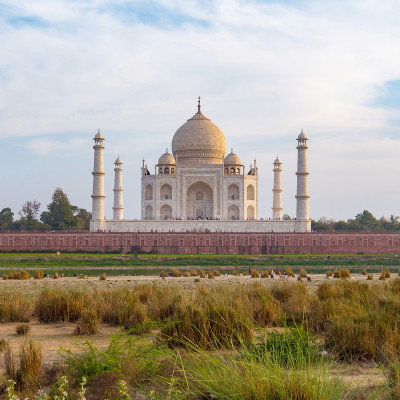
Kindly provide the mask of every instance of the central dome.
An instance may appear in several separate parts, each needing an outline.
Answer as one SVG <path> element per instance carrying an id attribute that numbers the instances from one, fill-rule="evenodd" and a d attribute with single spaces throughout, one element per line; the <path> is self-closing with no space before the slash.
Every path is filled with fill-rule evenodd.
<path id="1" fill-rule="evenodd" d="M 224 156 L 226 152 L 226 141 L 224 135 L 220 129 L 201 113 L 199 104 L 197 113 L 178 129 L 175 134 L 172 141 L 172 151 L 177 163 L 186 164 L 222 164 Z"/>

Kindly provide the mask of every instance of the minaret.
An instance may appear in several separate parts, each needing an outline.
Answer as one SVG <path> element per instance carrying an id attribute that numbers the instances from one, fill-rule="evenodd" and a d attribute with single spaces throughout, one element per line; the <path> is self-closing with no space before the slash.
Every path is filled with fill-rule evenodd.
<path id="1" fill-rule="evenodd" d="M 297 139 L 298 143 L 297 149 L 298 151 L 297 176 L 297 193 L 296 197 L 297 201 L 296 212 L 296 221 L 309 221 L 309 199 L 310 197 L 308 193 L 308 176 L 309 174 L 307 170 L 307 138 L 302 129 L 300 134 Z"/>
<path id="2" fill-rule="evenodd" d="M 273 208 L 272 206 L 273 214 L 273 220 L 282 220 L 282 210 L 283 212 L 282 203 L 282 198 L 281 175 L 282 170 L 281 166 L 282 164 L 277 155 L 277 157 L 273 164 L 274 165 L 273 169 L 274 175 L 273 198 Z"/>
<path id="3" fill-rule="evenodd" d="M 113 219 L 118 220 L 123 220 L 123 199 L 122 176 L 122 169 L 121 165 L 123 164 L 119 156 L 114 162 L 115 167 L 114 169 L 115 173 L 114 190 L 114 195 Z"/>
<path id="4" fill-rule="evenodd" d="M 95 143 L 93 147 L 94 151 L 94 169 L 92 173 L 93 177 L 93 184 L 92 205 L 92 220 L 104 220 L 104 201 L 105 197 L 104 192 L 104 176 L 105 174 L 103 164 L 103 152 L 104 148 L 103 143 L 104 139 L 102 135 L 98 129 L 98 132 L 93 139 Z"/>

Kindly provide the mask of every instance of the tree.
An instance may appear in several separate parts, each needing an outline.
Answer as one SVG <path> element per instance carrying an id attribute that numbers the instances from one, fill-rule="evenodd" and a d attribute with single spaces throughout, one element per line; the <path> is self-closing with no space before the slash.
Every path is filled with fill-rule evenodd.
<path id="1" fill-rule="evenodd" d="M 378 220 L 374 217 L 372 213 L 367 210 L 364 210 L 363 212 L 356 215 L 355 220 L 356 221 L 361 225 L 364 230 L 368 230 L 369 231 L 378 228 L 379 224 Z"/>
<path id="2" fill-rule="evenodd" d="M 41 203 L 35 200 L 31 201 L 26 201 L 19 212 L 20 217 L 21 217 L 20 221 L 20 225 L 21 229 L 28 230 L 37 230 L 40 226 L 40 222 L 37 220 L 41 204 Z"/>
<path id="3" fill-rule="evenodd" d="M 71 205 L 67 196 L 62 190 L 61 188 L 56 188 L 52 196 L 52 201 L 47 207 L 48 211 L 43 212 L 40 218 L 42 222 L 49 225 L 51 229 L 58 230 L 66 230 L 74 226 L 73 206 Z"/>
<path id="4" fill-rule="evenodd" d="M 282 218 L 284 220 L 291 220 L 291 218 L 288 214 L 284 214 Z"/>
<path id="5" fill-rule="evenodd" d="M 10 208 L 4 208 L 4 209 L 0 211 L 0 229 L 3 230 L 8 230 L 12 229 L 12 227 L 14 219 L 14 214 Z"/>
<path id="6" fill-rule="evenodd" d="M 335 222 L 334 226 L 334 230 L 337 231 L 347 231 L 348 229 L 348 223 L 342 220 L 338 220 L 340 221 Z"/>
<path id="7" fill-rule="evenodd" d="M 73 206 L 73 209 L 76 229 L 79 230 L 89 230 L 90 228 L 90 221 L 92 216 L 90 212 L 89 213 L 86 209 L 80 208 L 75 207 L 77 206 Z"/>

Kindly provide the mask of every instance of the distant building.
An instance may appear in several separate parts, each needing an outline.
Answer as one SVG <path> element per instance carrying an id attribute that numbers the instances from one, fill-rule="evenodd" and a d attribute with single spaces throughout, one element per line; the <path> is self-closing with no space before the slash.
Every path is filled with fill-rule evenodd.
<path id="1" fill-rule="evenodd" d="M 104 215 L 104 173 L 103 161 L 104 139 L 100 131 L 95 135 L 94 159 L 91 231 L 134 232 L 184 232 L 189 231 L 264 232 L 309 232 L 311 227 L 308 204 L 307 137 L 302 131 L 298 138 L 297 202 L 296 219 L 290 220 L 282 220 L 282 209 L 281 164 L 278 156 L 273 164 L 274 176 L 272 218 L 267 220 L 258 220 L 258 169 L 255 161 L 247 170 L 239 157 L 232 151 L 226 156 L 226 140 L 223 132 L 201 113 L 200 97 L 197 113 L 177 130 L 172 140 L 172 155 L 167 150 L 159 159 L 152 175 L 144 161 L 141 170 L 141 220 L 123 220 L 122 160 L 118 157 L 115 163 L 114 203 L 112 220 L 105 220 Z"/>

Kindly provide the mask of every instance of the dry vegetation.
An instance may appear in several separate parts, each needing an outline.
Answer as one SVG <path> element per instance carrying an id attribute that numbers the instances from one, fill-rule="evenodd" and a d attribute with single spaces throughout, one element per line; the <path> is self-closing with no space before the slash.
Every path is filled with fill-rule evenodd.
<path id="1" fill-rule="evenodd" d="M 272 280 L 269 272 L 253 269 L 249 277 L 239 276 L 223 277 L 219 271 L 208 271 L 208 280 L 204 271 L 189 270 L 185 275 L 178 269 L 151 279 L 157 282 L 132 284 L 126 278 L 124 286 L 113 287 L 113 280 L 86 279 L 78 282 L 76 278 L 61 278 L 57 281 L 47 280 L 55 287 L 44 287 L 41 280 L 29 282 L 43 288 L 26 298 L 15 291 L 0 290 L 0 322 L 5 323 L 21 323 L 13 329 L 26 336 L 21 345 L 20 355 L 16 356 L 9 342 L 4 342 L 5 376 L 15 381 L 17 389 L 27 393 L 36 391 L 39 384 L 47 386 L 55 383 L 62 372 L 68 376 L 70 398 L 75 398 L 82 375 L 88 378 L 88 393 L 96 392 L 95 398 L 119 398 L 121 391 L 115 390 L 120 379 L 124 379 L 131 390 L 143 393 L 147 399 L 174 398 L 178 399 L 229 398 L 233 389 L 240 399 L 366 399 L 369 395 L 384 399 L 394 398 L 399 391 L 400 353 L 400 333 L 398 325 L 400 278 L 390 278 L 390 272 L 382 271 L 385 281 L 368 281 L 373 274 L 360 273 L 356 281 L 345 268 L 335 271 L 337 279 L 329 280 L 321 276 L 309 284 L 277 276 Z M 29 324 L 20 324 L 31 320 L 46 324 L 72 323 L 76 326 L 68 332 L 72 336 L 95 336 L 107 325 L 123 328 L 127 334 L 113 336 L 108 347 L 99 349 L 90 341 L 78 351 L 65 351 L 53 376 L 43 367 L 42 355 L 46 350 L 33 338 Z M 332 378 L 330 371 L 342 362 L 371 362 L 382 368 L 379 397 L 374 388 L 356 390 L 339 376 Z M 330 361 L 325 361 L 318 355 L 323 350 L 328 352 Z M 68 279 L 76 283 L 68 287 L 61 286 Z M 306 270 L 299 272 L 300 277 L 308 277 Z M 3 287 L 12 287 L 8 281 L 3 281 Z M 285 271 L 286 276 L 292 276 L 290 268 Z"/>

